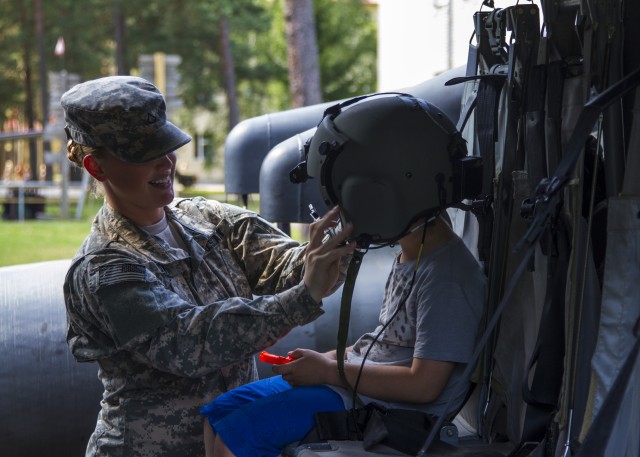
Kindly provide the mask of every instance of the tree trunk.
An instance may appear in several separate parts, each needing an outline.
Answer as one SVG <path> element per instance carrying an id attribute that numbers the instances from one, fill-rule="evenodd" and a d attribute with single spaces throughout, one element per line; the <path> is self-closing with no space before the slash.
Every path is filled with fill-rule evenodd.
<path id="1" fill-rule="evenodd" d="M 41 100 L 41 116 L 43 129 L 48 122 L 49 101 L 47 84 L 48 80 L 47 72 L 45 47 L 44 40 L 43 15 L 42 0 L 34 0 L 33 5 L 37 42 L 39 65 L 39 83 Z"/>
<path id="2" fill-rule="evenodd" d="M 284 9 L 288 56 L 289 84 L 292 97 L 292 104 L 294 108 L 321 103 L 322 97 L 318 59 L 315 24 L 312 0 L 285 0 Z"/>
<path id="3" fill-rule="evenodd" d="M 220 38 L 219 37 L 220 54 L 222 58 L 222 64 L 225 93 L 227 101 L 229 129 L 230 131 L 239 121 L 239 111 L 236 88 L 236 78 L 234 68 L 234 63 L 232 50 L 229 35 L 229 29 L 227 17 L 222 17 L 219 22 Z"/>
<path id="4" fill-rule="evenodd" d="M 113 5 L 114 36 L 116 45 L 115 56 L 116 66 L 118 75 L 128 75 L 130 72 L 127 64 L 126 55 L 125 32 L 126 28 L 124 15 L 122 9 L 122 5 L 121 0 L 114 0 Z"/>
<path id="5" fill-rule="evenodd" d="M 29 131 L 34 130 L 35 121 L 34 108 L 34 97 L 32 87 L 33 82 L 32 73 L 32 64 L 31 49 L 30 34 L 25 32 L 23 39 L 24 78 L 25 98 L 25 113 L 26 123 Z M 35 138 L 28 141 L 29 147 L 29 153 L 28 162 L 22 165 L 29 168 L 30 177 L 25 176 L 25 180 L 31 180 L 37 170 L 37 146 Z M 21 13 L 22 30 L 28 30 L 29 22 L 27 18 L 27 12 L 22 4 Z"/>

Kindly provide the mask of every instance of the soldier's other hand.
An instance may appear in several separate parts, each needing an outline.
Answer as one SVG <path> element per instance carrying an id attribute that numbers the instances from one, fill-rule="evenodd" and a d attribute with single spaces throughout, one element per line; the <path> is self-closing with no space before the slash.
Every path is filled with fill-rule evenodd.
<path id="1" fill-rule="evenodd" d="M 333 228 L 337 225 L 336 219 L 339 215 L 339 208 L 335 207 L 321 218 L 310 225 L 310 240 L 306 251 L 305 264 L 304 283 L 313 299 L 318 302 L 332 290 L 339 277 L 340 260 L 343 256 L 352 254 L 356 247 L 356 242 L 346 243 L 352 229 L 352 224 L 346 224 L 339 233 L 323 242 L 326 229 Z"/>

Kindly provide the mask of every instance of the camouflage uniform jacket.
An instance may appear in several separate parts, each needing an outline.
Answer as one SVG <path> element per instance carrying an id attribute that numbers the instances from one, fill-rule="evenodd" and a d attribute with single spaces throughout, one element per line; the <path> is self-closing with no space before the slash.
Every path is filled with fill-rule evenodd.
<path id="1" fill-rule="evenodd" d="M 221 393 L 258 378 L 253 354 L 273 343 L 291 329 L 316 319 L 324 311 L 314 301 L 301 281 L 305 248 L 270 225 L 254 213 L 220 203 L 197 198 L 177 200 L 165 209 L 169 223 L 177 227 L 190 252 L 172 248 L 162 240 L 139 229 L 126 218 L 105 204 L 95 218 L 91 232 L 73 261 L 66 278 L 64 288 L 68 319 L 67 341 L 74 356 L 80 362 L 97 361 L 104 392 L 96 428 L 87 447 L 87 456 L 203 456 L 203 419 L 199 414 L 200 407 Z"/>

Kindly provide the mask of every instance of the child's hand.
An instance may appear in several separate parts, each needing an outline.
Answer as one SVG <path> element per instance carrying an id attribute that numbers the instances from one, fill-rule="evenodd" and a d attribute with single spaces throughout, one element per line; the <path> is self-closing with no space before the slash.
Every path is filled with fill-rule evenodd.
<path id="1" fill-rule="evenodd" d="M 297 349 L 288 353 L 295 360 L 289 363 L 282 365 L 274 365 L 272 369 L 274 373 L 282 375 L 283 379 L 292 386 L 312 385 L 323 384 L 328 382 L 327 374 L 334 372 L 335 361 L 325 355 L 315 351 L 307 349 Z"/>

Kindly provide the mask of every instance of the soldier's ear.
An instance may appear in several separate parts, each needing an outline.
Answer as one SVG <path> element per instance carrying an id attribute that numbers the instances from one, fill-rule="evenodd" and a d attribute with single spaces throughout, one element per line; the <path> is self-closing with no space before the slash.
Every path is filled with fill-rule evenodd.
<path id="1" fill-rule="evenodd" d="M 101 182 L 105 180 L 106 178 L 105 174 L 97 159 L 92 155 L 86 155 L 83 159 L 83 165 L 89 174 L 97 180 Z"/>

